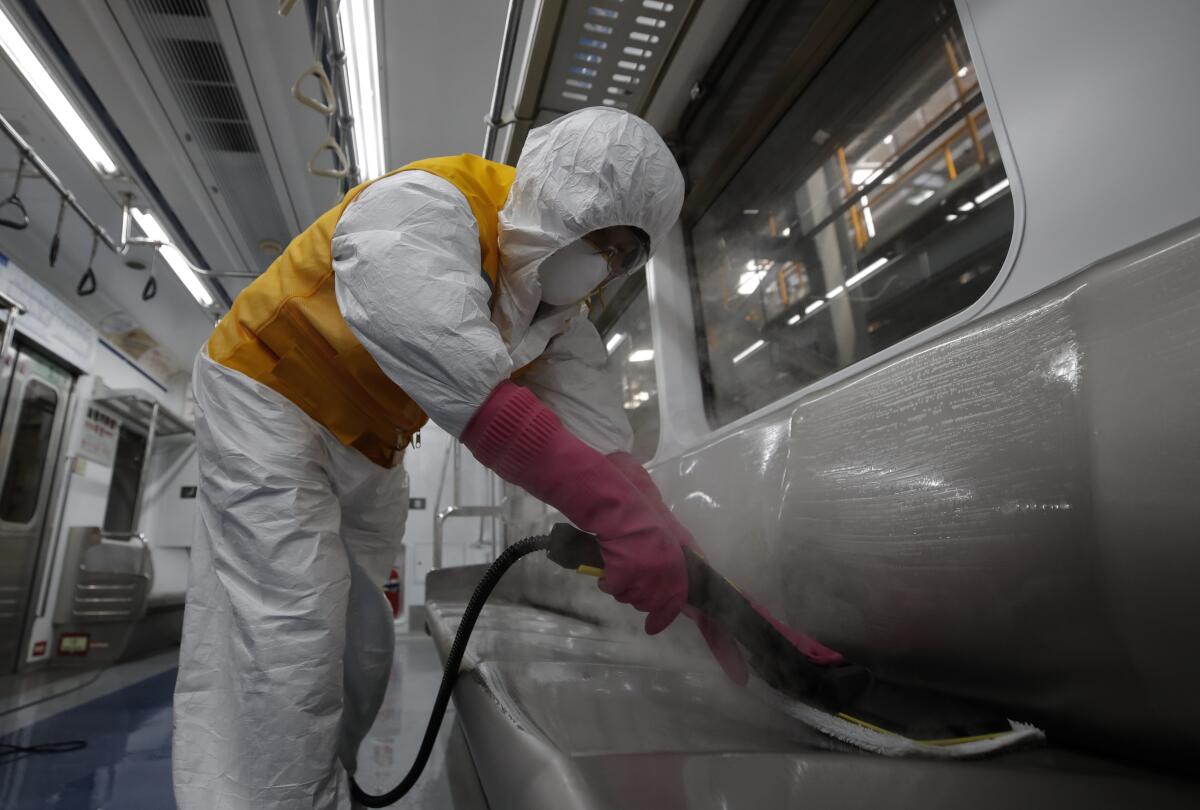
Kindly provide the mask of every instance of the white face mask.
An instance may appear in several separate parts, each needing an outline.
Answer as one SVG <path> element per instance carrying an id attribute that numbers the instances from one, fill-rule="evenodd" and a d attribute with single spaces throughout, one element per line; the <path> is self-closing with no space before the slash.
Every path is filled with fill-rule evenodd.
<path id="1" fill-rule="evenodd" d="M 555 306 L 573 304 L 583 299 L 597 287 L 609 274 L 609 267 L 606 258 L 583 240 L 578 240 L 560 249 L 543 261 L 538 270 L 543 302 Z"/>

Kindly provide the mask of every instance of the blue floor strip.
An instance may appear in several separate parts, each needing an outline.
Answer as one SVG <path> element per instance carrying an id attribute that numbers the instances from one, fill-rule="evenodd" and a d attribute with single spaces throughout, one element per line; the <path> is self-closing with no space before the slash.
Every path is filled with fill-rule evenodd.
<path id="1" fill-rule="evenodd" d="M 52 808 L 67 810 L 175 810 L 170 769 L 172 698 L 177 671 L 173 669 L 38 722 L 1 738 L 0 742 L 24 746 L 79 739 L 88 742 L 86 748 L 76 752 L 48 755 L 0 756 L 0 808 L 7 810 L 38 810 Z"/>

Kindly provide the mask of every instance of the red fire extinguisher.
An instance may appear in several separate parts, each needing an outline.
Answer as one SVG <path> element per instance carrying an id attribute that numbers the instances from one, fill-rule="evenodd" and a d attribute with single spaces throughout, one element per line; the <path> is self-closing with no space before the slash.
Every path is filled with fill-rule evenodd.
<path id="1" fill-rule="evenodd" d="M 400 596 L 400 584 L 399 575 L 397 569 L 393 568 L 384 587 L 385 594 L 392 608 L 394 618 L 398 617 L 401 611 Z"/>

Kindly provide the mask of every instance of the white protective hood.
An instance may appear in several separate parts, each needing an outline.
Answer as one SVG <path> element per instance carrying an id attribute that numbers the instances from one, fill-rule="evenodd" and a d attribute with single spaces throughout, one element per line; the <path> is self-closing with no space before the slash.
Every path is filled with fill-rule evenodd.
<path id="1" fill-rule="evenodd" d="M 684 180 L 673 155 L 653 127 L 635 115 L 609 108 L 595 107 L 576 111 L 530 132 L 517 163 L 515 180 L 499 217 L 499 247 L 501 256 L 500 293 L 492 318 L 518 367 L 539 355 L 549 340 L 576 310 L 572 308 L 528 334 L 541 298 L 537 269 L 548 256 L 595 230 L 615 226 L 633 226 L 648 234 L 653 254 L 679 215 L 684 193 Z"/>

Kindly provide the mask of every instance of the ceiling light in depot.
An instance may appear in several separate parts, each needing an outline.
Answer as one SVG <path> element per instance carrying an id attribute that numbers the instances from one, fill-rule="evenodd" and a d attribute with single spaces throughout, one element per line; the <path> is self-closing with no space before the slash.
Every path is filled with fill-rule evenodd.
<path id="1" fill-rule="evenodd" d="M 817 300 L 807 306 L 804 313 L 807 316 L 811 315 L 819 310 L 828 303 L 824 300 Z"/>
<path id="2" fill-rule="evenodd" d="M 757 270 L 742 273 L 739 279 L 737 289 L 738 294 L 744 296 L 753 294 L 758 288 L 767 271 Z"/>
<path id="3" fill-rule="evenodd" d="M 629 362 L 635 363 L 648 362 L 653 360 L 655 355 L 654 351 L 651 349 L 637 349 L 629 355 Z"/>
<path id="4" fill-rule="evenodd" d="M 791 317 L 787 320 L 787 325 L 794 325 L 800 322 L 802 318 L 801 314 L 796 314 Z"/>
<path id="5" fill-rule="evenodd" d="M 957 214 L 950 213 L 946 215 L 945 219 L 947 222 L 951 222 L 955 221 L 959 218 Z"/>
<path id="6" fill-rule="evenodd" d="M 1005 190 L 1009 188 L 1010 184 L 1008 179 L 1006 178 L 982 192 L 974 198 L 974 202 L 981 205 L 988 200 Z"/>
<path id="7" fill-rule="evenodd" d="M 619 332 L 612 335 L 606 344 L 607 352 L 611 355 L 613 351 L 621 345 L 625 341 L 627 337 L 626 333 Z"/>
<path id="8" fill-rule="evenodd" d="M 967 201 L 958 207 L 959 211 L 964 213 L 968 212 L 972 210 L 976 207 L 975 203 L 971 201 Z"/>
<path id="9" fill-rule="evenodd" d="M 872 213 L 867 201 L 867 197 L 862 197 L 862 208 L 864 223 L 869 238 L 874 238 L 876 235 L 876 231 Z"/>
<path id="10" fill-rule="evenodd" d="M 732 358 L 732 362 L 735 364 L 740 362 L 748 357 L 760 349 L 765 345 L 765 341 L 760 339 Z"/>
<path id="11" fill-rule="evenodd" d="M 869 264 L 859 272 L 846 281 L 845 287 L 851 287 L 863 281 L 883 267 L 891 260 L 887 257 L 882 257 Z M 833 297 L 832 291 L 829 297 Z"/>

